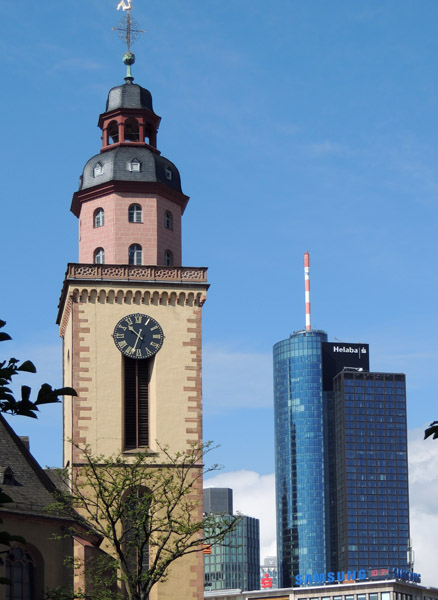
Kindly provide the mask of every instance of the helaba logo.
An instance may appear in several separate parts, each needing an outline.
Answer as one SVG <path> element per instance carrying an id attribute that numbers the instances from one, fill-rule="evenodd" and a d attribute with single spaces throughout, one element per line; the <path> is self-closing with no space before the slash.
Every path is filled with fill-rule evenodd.
<path id="1" fill-rule="evenodd" d="M 358 354 L 360 358 L 361 354 L 367 354 L 367 350 L 365 347 L 359 348 L 355 348 L 351 346 L 333 346 L 333 352 L 339 353 L 343 353 Z"/>

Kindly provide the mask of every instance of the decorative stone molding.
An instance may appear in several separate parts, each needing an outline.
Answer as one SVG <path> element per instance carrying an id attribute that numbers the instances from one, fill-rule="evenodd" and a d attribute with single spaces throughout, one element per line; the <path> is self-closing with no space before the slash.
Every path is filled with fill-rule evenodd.
<path id="1" fill-rule="evenodd" d="M 203 267 L 176 267 L 154 266 L 116 265 L 84 264 L 79 264 L 69 263 L 67 268 L 66 279 L 87 279 L 140 281 L 151 282 L 149 281 L 202 282 L 207 282 L 207 268 Z"/>

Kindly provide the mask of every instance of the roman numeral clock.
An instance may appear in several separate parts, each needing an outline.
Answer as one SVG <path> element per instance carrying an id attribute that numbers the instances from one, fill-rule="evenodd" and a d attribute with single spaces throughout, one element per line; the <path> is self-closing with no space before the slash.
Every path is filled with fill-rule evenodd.
<path id="1" fill-rule="evenodd" d="M 114 330 L 113 337 L 117 348 L 126 356 L 135 359 L 146 359 L 152 356 L 158 352 L 162 346 L 164 337 L 162 328 L 156 320 L 145 314 L 137 313 L 123 317 L 117 324 Z"/>

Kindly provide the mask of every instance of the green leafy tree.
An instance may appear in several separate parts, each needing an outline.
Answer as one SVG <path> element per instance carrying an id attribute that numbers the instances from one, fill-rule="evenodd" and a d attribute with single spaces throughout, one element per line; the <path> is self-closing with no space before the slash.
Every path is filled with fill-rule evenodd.
<path id="1" fill-rule="evenodd" d="M 5 413 L 13 415 L 18 415 L 37 418 L 37 413 L 40 405 L 57 402 L 61 401 L 58 396 L 67 395 L 77 396 L 76 392 L 71 388 L 67 388 L 54 389 L 48 384 L 43 384 L 40 389 L 35 400 L 31 400 L 31 387 L 24 385 L 21 388 L 21 394 L 17 400 L 11 387 L 13 383 L 13 378 L 21 372 L 36 373 L 36 369 L 33 363 L 28 360 L 21 362 L 13 357 L 0 362 L 0 413 Z M 22 536 L 16 536 L 5 531 L 0 531 L 0 545 L 10 546 L 12 542 L 26 543 Z M 7 341 L 12 339 L 10 335 L 2 330 L 6 323 L 0 319 L 0 341 Z M 0 487 L 0 505 L 12 502 L 12 500 Z M 0 583 L 7 583 L 7 580 L 0 578 Z M 0 524 L 4 521 L 0 517 Z"/>
<path id="2" fill-rule="evenodd" d="M 430 425 L 425 431 L 424 439 L 426 439 L 432 435 L 433 439 L 438 439 L 438 421 L 433 421 Z"/>
<path id="3" fill-rule="evenodd" d="M 76 590 L 70 597 L 113 599 L 121 597 L 123 590 L 129 600 L 146 600 L 154 585 L 167 579 L 172 564 L 182 556 L 205 550 L 212 544 L 221 542 L 234 529 L 239 518 L 226 516 L 220 522 L 217 515 L 202 514 L 202 478 L 206 473 L 217 469 L 217 464 L 205 470 L 203 464 L 205 452 L 211 450 L 211 444 L 194 446 L 187 451 L 173 454 L 166 448 L 160 448 L 160 453 L 138 452 L 128 464 L 126 455 L 93 456 L 89 447 L 81 448 L 83 465 L 70 471 L 62 470 L 61 475 L 70 491 L 61 494 L 58 503 L 51 508 L 55 511 L 70 511 L 73 517 L 79 512 L 86 528 L 105 539 L 103 546 L 109 553 L 85 564 L 76 564 L 87 581 L 86 589 Z M 55 597 L 64 599 L 67 593 L 58 591 Z M 68 535 L 75 535 L 73 529 Z"/>

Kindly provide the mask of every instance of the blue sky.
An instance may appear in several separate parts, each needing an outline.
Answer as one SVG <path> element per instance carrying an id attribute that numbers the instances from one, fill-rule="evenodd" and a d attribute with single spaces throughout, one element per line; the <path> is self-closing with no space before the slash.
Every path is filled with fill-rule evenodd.
<path id="1" fill-rule="evenodd" d="M 184 192 L 192 197 L 183 219 L 183 264 L 209 267 L 210 293 L 204 309 L 204 381 L 205 437 L 221 444 L 214 457 L 229 472 L 248 470 L 265 477 L 273 472 L 272 345 L 304 326 L 303 252 L 311 252 L 312 326 L 328 331 L 329 339 L 370 343 L 371 369 L 407 373 L 409 428 L 418 431 L 438 416 L 435 380 L 437 357 L 437 161 L 438 50 L 436 1 L 378 0 L 288 0 L 262 1 L 136 0 L 133 15 L 147 32 L 136 44 L 135 81 L 152 91 L 155 111 L 162 117 L 157 147 L 179 167 Z M 122 45 L 111 28 L 121 19 L 116 0 L 77 0 L 73 2 L 17 0 L 2 7 L 4 28 L 1 41 L 2 115 L 2 276 L 1 314 L 15 340 L 2 345 L 2 354 L 34 359 L 42 379 L 60 386 L 60 344 L 55 323 L 56 308 L 67 262 L 77 261 L 77 220 L 68 210 L 84 163 L 101 148 L 96 118 L 104 109 L 108 89 L 123 82 Z M 31 434 L 31 448 L 43 465 L 61 463 L 61 433 L 60 408 L 46 407 L 38 423 L 13 419 L 18 433 Z M 437 456 L 430 463 L 437 472 Z"/>

